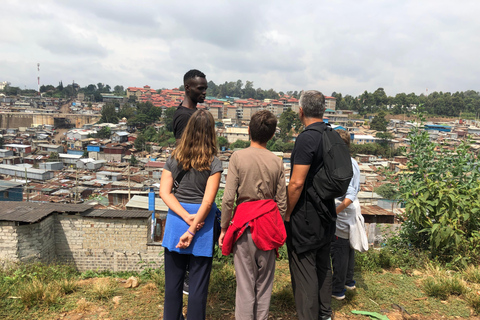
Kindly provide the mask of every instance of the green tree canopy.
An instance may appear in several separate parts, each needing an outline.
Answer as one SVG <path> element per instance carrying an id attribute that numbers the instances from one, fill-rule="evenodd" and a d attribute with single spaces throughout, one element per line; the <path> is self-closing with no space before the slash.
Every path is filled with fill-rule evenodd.
<path id="1" fill-rule="evenodd" d="M 104 126 L 96 133 L 97 138 L 105 139 L 109 139 L 111 136 L 111 130 L 109 126 Z"/>
<path id="2" fill-rule="evenodd" d="M 384 111 L 380 111 L 372 120 L 370 126 L 371 129 L 379 131 L 386 131 L 387 126 L 388 122 L 385 118 L 385 113 Z"/>
<path id="3" fill-rule="evenodd" d="M 99 121 L 99 123 L 118 123 L 118 116 L 116 112 L 115 107 L 113 104 L 107 104 L 103 106 L 101 113 L 101 117 Z"/>
<path id="4" fill-rule="evenodd" d="M 249 141 L 238 140 L 231 144 L 230 145 L 230 149 L 241 148 L 246 148 L 250 146 L 250 141 Z"/>
<path id="5" fill-rule="evenodd" d="M 281 114 L 280 119 L 278 123 L 278 127 L 280 128 L 280 138 L 284 141 L 286 141 L 291 132 L 293 126 L 296 121 L 295 121 L 298 116 L 291 108 L 289 108 Z"/>

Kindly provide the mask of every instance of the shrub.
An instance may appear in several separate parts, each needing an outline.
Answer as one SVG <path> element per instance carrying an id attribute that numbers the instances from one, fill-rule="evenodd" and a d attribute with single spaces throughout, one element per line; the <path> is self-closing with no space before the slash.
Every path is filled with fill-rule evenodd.
<path id="1" fill-rule="evenodd" d="M 475 154 L 470 151 L 470 146 L 468 141 L 461 142 L 459 146 L 453 151 L 439 144 L 430 142 L 428 132 L 415 127 L 409 135 L 411 143 L 409 154 L 408 168 L 410 173 L 404 175 L 400 181 L 400 187 L 401 197 L 406 203 L 405 217 L 400 234 L 405 242 L 423 250 L 428 250 L 432 257 L 447 263 L 451 266 L 465 266 L 480 259 L 480 173 Z"/>

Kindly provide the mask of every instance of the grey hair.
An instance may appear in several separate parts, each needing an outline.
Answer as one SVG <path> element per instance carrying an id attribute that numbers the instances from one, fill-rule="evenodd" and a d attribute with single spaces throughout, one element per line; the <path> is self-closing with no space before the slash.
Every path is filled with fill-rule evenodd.
<path id="1" fill-rule="evenodd" d="M 322 119 L 324 114 L 325 108 L 325 99 L 324 95 L 320 92 L 315 90 L 310 90 L 302 93 L 299 102 L 300 105 L 306 118 L 317 118 Z"/>

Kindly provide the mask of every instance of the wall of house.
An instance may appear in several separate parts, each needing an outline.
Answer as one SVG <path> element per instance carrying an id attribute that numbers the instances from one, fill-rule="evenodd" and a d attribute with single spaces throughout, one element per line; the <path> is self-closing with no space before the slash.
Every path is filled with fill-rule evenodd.
<path id="1" fill-rule="evenodd" d="M 56 250 L 56 256 L 59 261 L 74 264 L 80 271 L 89 270 L 110 270 L 115 271 L 140 270 L 147 265 L 152 267 L 163 263 L 163 247 L 156 245 L 148 245 L 150 234 L 150 219 L 111 219 L 91 218 L 68 215 L 57 215 L 55 226 Z"/>
<path id="2" fill-rule="evenodd" d="M 53 260 L 55 256 L 55 241 L 53 229 L 54 223 L 54 217 L 50 216 L 40 222 L 32 224 L 19 225 L 14 222 L 0 222 L 0 260 L 15 261 L 38 261 L 49 262 Z"/>
<path id="3" fill-rule="evenodd" d="M 32 260 L 36 261 L 51 262 L 55 257 L 55 236 L 53 231 L 54 223 L 54 216 L 50 216 L 37 223 L 17 226 L 17 236 L 18 260 L 23 261 L 30 261 Z"/>
<path id="4" fill-rule="evenodd" d="M 17 254 L 17 235 L 15 222 L 0 221 L 0 259 L 2 262 L 7 261 L 18 261 Z"/>

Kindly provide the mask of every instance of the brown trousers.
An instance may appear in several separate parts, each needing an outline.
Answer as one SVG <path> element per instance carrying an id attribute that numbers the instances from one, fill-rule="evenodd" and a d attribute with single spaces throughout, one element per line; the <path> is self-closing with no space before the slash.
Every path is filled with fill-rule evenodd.
<path id="1" fill-rule="evenodd" d="M 269 309 L 274 277 L 276 255 L 275 250 L 265 251 L 259 250 L 256 246 L 251 237 L 250 228 L 247 228 L 243 235 L 237 240 L 233 248 L 234 262 L 237 284 L 236 295 L 235 320 L 264 320 L 268 319 Z"/>

